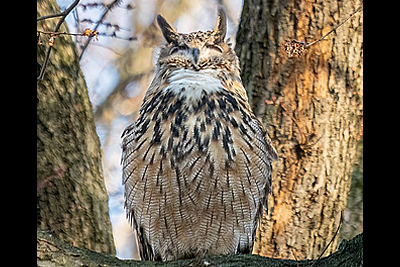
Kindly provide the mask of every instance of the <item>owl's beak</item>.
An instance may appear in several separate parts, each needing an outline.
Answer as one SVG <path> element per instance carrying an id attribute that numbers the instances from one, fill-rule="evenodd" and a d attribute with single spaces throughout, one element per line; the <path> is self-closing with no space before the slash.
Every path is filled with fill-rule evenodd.
<path id="1" fill-rule="evenodd" d="M 198 63 L 199 55 L 199 49 L 197 48 L 193 48 L 192 51 L 192 53 L 195 65 L 199 64 Z"/>

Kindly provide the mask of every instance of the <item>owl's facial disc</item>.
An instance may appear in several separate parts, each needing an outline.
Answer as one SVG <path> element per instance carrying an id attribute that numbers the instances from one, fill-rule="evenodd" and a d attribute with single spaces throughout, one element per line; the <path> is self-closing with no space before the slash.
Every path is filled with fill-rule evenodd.
<path id="1" fill-rule="evenodd" d="M 161 48 L 157 62 L 157 66 L 166 70 L 171 69 L 184 68 L 198 71 L 205 70 L 213 70 L 214 72 L 229 71 L 238 67 L 238 60 L 230 44 L 225 41 L 227 29 L 227 23 L 226 14 L 223 8 L 219 6 L 216 25 L 213 30 L 192 32 L 190 33 L 179 33 L 160 15 L 157 16 L 157 21 L 165 41 Z"/>

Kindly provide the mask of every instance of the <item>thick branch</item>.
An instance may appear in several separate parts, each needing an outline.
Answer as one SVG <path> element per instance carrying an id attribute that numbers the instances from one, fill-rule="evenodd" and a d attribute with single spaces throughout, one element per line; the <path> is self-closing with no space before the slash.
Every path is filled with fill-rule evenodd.
<path id="1" fill-rule="evenodd" d="M 78 266 L 122 266 L 138 266 L 142 267 L 155 266 L 175 267 L 182 266 L 221 266 L 225 267 L 242 266 L 257 266 L 280 267 L 286 266 L 293 267 L 301 266 L 314 267 L 320 267 L 325 266 L 334 267 L 338 266 L 345 267 L 357 267 L 363 265 L 363 234 L 360 234 L 349 241 L 343 241 L 339 247 L 338 251 L 327 257 L 322 258 L 318 260 L 299 260 L 301 261 L 276 259 L 263 257 L 256 255 L 237 255 L 219 256 L 201 259 L 196 259 L 173 261 L 164 263 L 143 261 L 125 260 L 120 260 L 110 255 L 99 253 L 84 249 L 74 247 L 62 242 L 49 234 L 44 232 L 37 232 L 37 266 L 69 266 L 73 267 Z"/>

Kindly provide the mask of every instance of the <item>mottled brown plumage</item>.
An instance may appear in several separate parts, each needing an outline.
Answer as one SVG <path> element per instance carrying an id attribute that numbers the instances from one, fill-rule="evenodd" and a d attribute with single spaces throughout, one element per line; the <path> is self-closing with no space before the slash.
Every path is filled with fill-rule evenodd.
<path id="1" fill-rule="evenodd" d="M 179 34 L 159 15 L 157 20 L 166 42 L 162 47 L 156 66 L 155 76 L 144 98 L 138 119 L 124 131 L 122 144 L 123 182 L 125 189 L 125 208 L 137 235 L 142 260 L 174 260 L 208 254 L 251 253 L 257 224 L 262 215 L 263 209 L 267 210 L 267 196 L 270 191 L 271 179 L 271 162 L 277 159 L 277 154 L 262 126 L 250 108 L 245 90 L 241 82 L 237 57 L 230 45 L 224 41 L 226 33 L 226 16 L 223 9 L 219 7 L 217 24 L 213 31 Z"/>

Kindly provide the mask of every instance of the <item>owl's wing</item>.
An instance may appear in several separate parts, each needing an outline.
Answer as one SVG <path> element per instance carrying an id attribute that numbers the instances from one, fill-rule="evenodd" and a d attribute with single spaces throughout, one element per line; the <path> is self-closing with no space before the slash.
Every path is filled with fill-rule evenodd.
<path id="1" fill-rule="evenodd" d="M 272 161 L 276 161 L 280 159 L 279 158 L 278 154 L 276 150 L 272 145 L 272 142 L 267 132 L 265 130 L 264 135 L 264 137 L 266 141 L 266 145 L 267 153 L 268 158 Z"/>
<path id="2" fill-rule="evenodd" d="M 252 252 L 256 233 L 257 225 L 261 223 L 263 211 L 268 215 L 268 196 L 271 191 L 272 162 L 278 160 L 278 156 L 276 150 L 272 145 L 271 140 L 258 119 L 254 116 L 252 112 L 244 112 L 241 117 L 242 121 L 238 128 L 236 135 L 236 146 L 238 150 L 236 157 L 236 163 L 239 167 L 238 176 L 242 181 L 249 182 L 246 189 L 251 191 L 245 195 L 252 195 L 253 200 L 257 202 L 256 210 L 256 215 L 251 217 L 252 221 L 248 222 L 252 225 L 251 241 L 239 245 L 238 250 L 239 253 L 247 254 Z"/>
<path id="3" fill-rule="evenodd" d="M 158 201 L 162 192 L 157 191 L 155 184 L 160 173 L 160 164 L 152 164 L 156 162 L 160 163 L 162 155 L 160 153 L 160 147 L 156 145 L 157 141 L 157 122 L 148 116 L 151 112 L 159 103 L 160 98 L 156 95 L 148 94 L 143 101 L 138 119 L 124 130 L 122 136 L 122 155 L 121 162 L 123 166 L 123 184 L 125 188 L 124 195 L 125 202 L 124 204 L 127 214 L 127 216 L 136 232 L 139 250 L 139 254 L 142 260 L 160 261 L 161 257 L 159 251 L 155 250 L 153 246 L 155 240 L 160 238 L 153 235 L 158 231 L 154 231 L 155 223 L 151 217 L 153 212 L 154 218 L 163 212 L 157 208 L 159 205 Z M 155 212 L 159 213 L 156 216 Z"/>
<path id="4" fill-rule="evenodd" d="M 170 102 L 172 94 L 161 90 L 153 90 L 157 92 L 147 93 L 141 107 L 139 117 L 136 122 L 126 128 L 123 134 L 122 148 L 123 182 L 125 189 L 125 207 L 127 211 L 127 215 L 137 235 L 140 255 L 142 260 L 166 260 L 165 255 L 171 255 L 170 251 L 174 246 L 168 240 L 176 240 L 179 235 L 175 232 L 169 233 L 173 226 L 168 223 L 180 220 L 171 216 L 180 216 L 174 209 L 173 196 L 178 195 L 174 192 L 178 189 L 180 176 L 178 167 L 176 163 L 177 155 L 176 151 L 172 151 L 172 139 L 176 137 L 175 132 L 170 125 L 175 124 L 177 120 L 173 115 L 178 109 L 179 104 Z M 164 236 L 168 232 L 168 238 Z"/>
<path id="5" fill-rule="evenodd" d="M 240 140 L 239 145 L 244 148 L 243 152 L 246 164 L 245 170 L 251 169 L 251 175 L 258 182 L 262 183 L 266 181 L 264 192 L 260 192 L 261 202 L 262 206 L 261 206 L 256 219 L 257 222 L 261 222 L 263 209 L 268 214 L 268 194 L 270 193 L 272 181 L 271 180 L 272 168 L 271 163 L 278 160 L 278 155 L 268 134 L 261 123 L 254 114 L 248 102 L 247 94 L 240 80 L 235 80 L 230 88 L 226 88 L 231 92 L 233 92 L 236 97 L 236 99 L 239 103 L 241 115 L 239 129 Z M 249 166 L 253 166 L 252 170 Z M 249 170 L 245 175 L 250 172 Z"/>
<path id="6" fill-rule="evenodd" d="M 240 80 L 236 80 L 232 83 L 232 87 L 226 90 L 233 92 L 233 93 L 238 96 L 239 102 L 241 102 L 242 107 L 245 111 L 246 113 L 250 115 L 253 126 L 254 127 L 258 129 L 257 134 L 261 139 L 261 135 L 263 135 L 265 142 L 263 142 L 266 149 L 265 151 L 267 156 L 270 161 L 277 161 L 278 159 L 278 155 L 275 149 L 272 145 L 272 142 L 267 132 L 265 131 L 263 126 L 259 120 L 254 116 L 250 106 L 248 103 L 248 99 L 246 91 L 243 86 L 241 81 Z"/>
<path id="7" fill-rule="evenodd" d="M 134 199 L 128 196 L 135 190 L 135 184 L 138 182 L 136 177 L 136 172 L 138 168 L 137 164 L 135 162 L 135 158 L 140 147 L 140 141 L 138 144 L 138 138 L 141 128 L 137 126 L 137 121 L 126 128 L 123 133 L 121 137 L 123 138 L 122 145 L 122 153 L 121 162 L 123 166 L 123 185 L 125 185 L 125 201 L 124 205 L 127 213 L 127 217 L 130 222 L 132 226 L 136 231 L 137 242 L 138 244 L 139 254 L 142 260 L 156 260 L 152 249 L 143 232 L 143 228 L 139 226 L 136 220 L 135 212 L 132 207 Z"/>
<path id="8" fill-rule="evenodd" d="M 265 192 L 265 198 L 262 204 L 263 204 L 264 211 L 268 214 L 268 194 L 270 193 L 271 189 L 272 182 L 271 180 L 272 172 L 272 168 L 271 163 L 278 160 L 278 155 L 275 149 L 272 145 L 271 139 L 270 138 L 268 134 L 264 129 L 264 128 L 261 123 L 257 118 L 253 117 L 253 122 L 257 125 L 257 129 L 259 129 L 257 133 L 257 137 L 256 137 L 259 141 L 261 145 L 260 152 L 264 153 L 266 157 L 266 164 L 268 164 L 268 169 L 270 169 L 269 173 L 266 176 L 267 182 L 267 186 Z M 259 220 L 260 219 L 261 221 L 262 214 L 261 212 Z"/>

